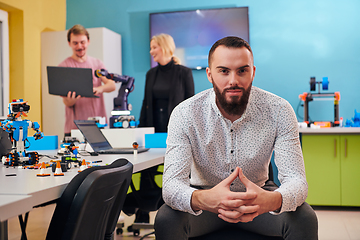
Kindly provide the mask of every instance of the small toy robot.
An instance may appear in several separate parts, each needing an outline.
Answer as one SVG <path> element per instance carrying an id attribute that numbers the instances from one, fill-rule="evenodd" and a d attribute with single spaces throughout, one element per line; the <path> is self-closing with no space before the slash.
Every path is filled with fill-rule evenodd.
<path id="1" fill-rule="evenodd" d="M 74 146 L 75 148 L 75 143 L 79 143 L 79 140 L 75 137 L 67 136 L 66 135 L 62 141 L 61 139 L 60 150 L 58 151 L 58 155 L 70 155 L 72 151 L 71 151 Z"/>
<path id="2" fill-rule="evenodd" d="M 37 122 L 32 122 L 28 120 L 22 119 L 21 116 L 27 117 L 30 107 L 22 98 L 17 100 L 13 100 L 8 106 L 9 113 L 7 119 L 1 122 L 1 126 L 5 131 L 9 133 L 9 138 L 12 144 L 12 148 L 8 154 L 2 158 L 3 163 L 10 166 L 27 165 L 31 165 L 39 163 L 39 156 L 37 152 L 27 152 L 24 150 L 30 146 L 25 147 L 25 142 L 29 140 L 27 138 L 28 132 L 28 128 L 32 128 L 36 133 L 32 136 L 37 140 L 43 138 L 43 133 L 39 130 L 40 126 Z"/>
<path id="3" fill-rule="evenodd" d="M 68 136 L 65 136 L 63 140 L 62 139 L 62 144 L 60 145 L 61 149 L 58 151 L 58 155 L 61 155 L 61 164 L 65 164 L 67 167 L 67 169 L 69 169 L 73 166 L 71 165 L 77 166 L 81 166 L 81 162 L 82 161 L 78 160 L 78 146 L 75 146 L 75 143 L 79 143 L 79 141 L 77 138 Z"/>

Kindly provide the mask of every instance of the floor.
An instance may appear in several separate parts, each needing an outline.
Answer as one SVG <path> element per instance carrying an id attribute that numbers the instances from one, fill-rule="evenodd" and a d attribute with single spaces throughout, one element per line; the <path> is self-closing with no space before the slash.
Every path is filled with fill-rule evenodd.
<path id="1" fill-rule="evenodd" d="M 315 211 L 318 217 L 319 223 L 319 240 L 360 240 L 360 208 L 344 208 L 316 207 Z M 27 228 L 27 236 L 29 240 L 38 240 L 45 239 L 46 233 L 55 205 L 51 205 L 44 207 L 35 209 L 30 212 Z M 126 227 L 132 224 L 134 220 L 134 216 L 128 217 L 125 214 L 125 224 L 124 233 L 121 235 L 115 235 L 115 240 L 123 239 L 128 240 L 138 239 L 145 234 L 152 231 L 150 230 L 140 230 L 140 236 L 133 237 L 133 234 L 126 231 Z M 20 230 L 18 218 L 13 218 L 8 221 L 8 230 L 9 240 L 20 240 Z M 152 222 L 156 213 L 151 213 L 151 220 Z M 147 239 L 155 239 L 154 235 L 146 238 Z"/>

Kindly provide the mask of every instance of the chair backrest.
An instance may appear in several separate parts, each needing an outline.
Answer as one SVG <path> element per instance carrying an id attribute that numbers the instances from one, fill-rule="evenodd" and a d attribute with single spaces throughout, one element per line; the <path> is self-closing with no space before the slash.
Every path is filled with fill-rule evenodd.
<path id="1" fill-rule="evenodd" d="M 133 167 L 131 163 L 128 164 L 131 164 L 131 168 L 129 172 L 127 173 L 126 184 L 123 185 L 119 192 L 119 193 L 116 198 L 112 209 L 110 213 L 109 214 L 108 222 L 105 233 L 105 239 L 108 240 L 113 239 L 112 236 L 115 230 L 119 217 L 125 201 L 127 194 L 128 189 L 131 182 Z M 117 160 L 110 166 L 112 166 L 116 167 L 121 165 L 122 163 L 121 161 Z"/>
<path id="2" fill-rule="evenodd" d="M 106 235 L 110 232 L 110 234 L 115 230 L 116 222 L 118 218 L 131 180 L 133 165 L 125 159 L 119 159 L 109 166 L 93 167 L 85 170 L 72 179 L 72 180 L 64 191 L 58 202 L 49 227 L 46 239 L 68 239 L 106 239 Z"/>
<path id="3" fill-rule="evenodd" d="M 128 194 L 127 198 L 131 199 L 136 201 L 139 209 L 146 211 L 157 211 L 164 203 L 162 196 L 162 188 L 159 187 L 155 181 L 155 176 L 164 174 L 158 171 L 158 166 L 141 171 L 141 178 L 143 179 L 140 183 L 140 190 L 137 191 L 132 181 L 130 184 L 130 187 L 133 193 Z"/>

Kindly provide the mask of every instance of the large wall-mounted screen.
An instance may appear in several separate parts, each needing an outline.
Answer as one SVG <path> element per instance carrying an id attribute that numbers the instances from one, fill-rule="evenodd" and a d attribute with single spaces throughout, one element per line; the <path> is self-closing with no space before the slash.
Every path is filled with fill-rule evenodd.
<path id="1" fill-rule="evenodd" d="M 248 7 L 237 7 L 233 8 L 210 9 L 173 12 L 150 13 L 150 38 L 155 35 L 162 33 L 167 33 L 173 37 L 176 45 L 175 55 L 180 58 L 183 65 L 193 69 L 201 69 L 207 67 L 207 62 L 208 52 L 214 42 L 226 36 L 237 36 L 242 38 L 249 42 L 249 26 Z M 151 59 L 151 68 L 158 64 Z"/>

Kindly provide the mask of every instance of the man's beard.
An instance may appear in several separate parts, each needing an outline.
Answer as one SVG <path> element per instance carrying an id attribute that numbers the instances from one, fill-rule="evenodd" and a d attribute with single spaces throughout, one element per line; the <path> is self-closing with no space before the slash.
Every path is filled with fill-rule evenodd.
<path id="1" fill-rule="evenodd" d="M 84 49 L 78 49 L 80 50 L 76 50 L 76 56 L 79 58 L 81 58 L 85 56 L 85 52 Z M 81 53 L 82 51 L 82 55 Z"/>
<path id="2" fill-rule="evenodd" d="M 240 116 L 245 112 L 250 94 L 252 83 L 250 85 L 247 89 L 240 87 L 236 86 L 229 88 L 224 89 L 222 93 L 220 91 L 216 84 L 215 84 L 213 80 L 212 79 L 213 86 L 216 96 L 216 101 L 225 112 L 230 115 L 236 115 Z M 241 97 L 240 98 L 236 96 L 231 97 L 231 101 L 229 103 L 226 99 L 225 95 L 227 90 L 234 90 L 236 89 L 241 89 L 243 93 Z"/>

